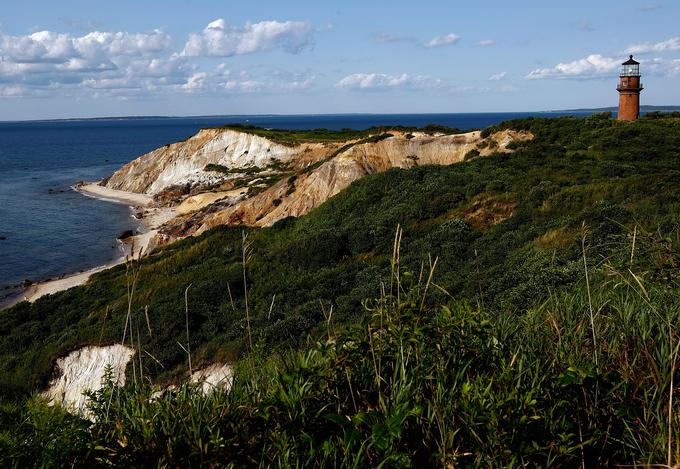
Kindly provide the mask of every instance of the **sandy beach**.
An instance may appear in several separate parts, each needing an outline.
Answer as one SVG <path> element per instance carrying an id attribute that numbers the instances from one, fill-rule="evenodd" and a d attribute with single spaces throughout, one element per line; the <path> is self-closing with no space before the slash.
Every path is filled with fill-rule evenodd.
<path id="1" fill-rule="evenodd" d="M 138 208 L 147 207 L 153 202 L 153 197 L 148 195 L 111 189 L 100 185 L 98 181 L 94 183 L 85 183 L 74 186 L 73 189 L 87 196 L 114 202 L 127 204 Z"/>
<path id="2" fill-rule="evenodd" d="M 130 254 L 134 257 L 146 255 L 160 226 L 174 217 L 176 213 L 173 209 L 150 207 L 154 199 L 148 195 L 109 189 L 96 183 L 86 183 L 73 186 L 74 190 L 86 196 L 128 205 L 134 210 L 142 212 L 140 233 L 120 241 L 124 247 L 124 254 L 110 263 L 81 272 L 59 278 L 33 284 L 9 301 L 4 302 L 2 308 L 8 308 L 22 301 L 33 302 L 43 296 L 56 293 L 74 287 L 85 284 L 92 275 L 123 263 Z"/>
<path id="3" fill-rule="evenodd" d="M 129 245 L 130 253 L 135 256 L 146 254 L 150 247 L 151 242 L 158 231 L 157 229 L 166 222 L 173 218 L 176 214 L 174 209 L 164 207 L 160 208 L 152 206 L 153 197 L 148 195 L 110 189 L 100 185 L 98 181 L 95 183 L 87 183 L 74 186 L 74 190 L 88 196 L 103 200 L 130 205 L 136 211 L 142 213 L 140 220 L 142 225 L 140 233 L 136 235 L 125 239 L 123 243 Z M 123 262 L 126 257 L 123 257 L 118 263 Z"/>
<path id="4" fill-rule="evenodd" d="M 33 302 L 42 296 L 52 294 L 77 286 L 85 284 L 92 275 L 124 262 L 124 258 L 121 258 L 109 264 L 101 266 L 76 274 L 70 275 L 54 280 L 47 281 L 35 284 L 27 288 L 16 302 L 25 301 Z"/>

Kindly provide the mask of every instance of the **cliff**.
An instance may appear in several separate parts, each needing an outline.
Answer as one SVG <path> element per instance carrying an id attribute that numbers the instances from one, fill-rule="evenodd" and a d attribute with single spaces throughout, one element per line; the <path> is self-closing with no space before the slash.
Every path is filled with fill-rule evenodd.
<path id="1" fill-rule="evenodd" d="M 135 352 L 132 348 L 118 344 L 107 346 L 87 346 L 72 352 L 56 361 L 55 376 L 50 383 L 48 389 L 43 392 L 42 396 L 52 404 L 59 404 L 71 411 L 86 415 L 87 393 L 101 389 L 108 368 L 112 372 L 111 379 L 115 385 L 125 385 L 125 368 Z"/>
<path id="2" fill-rule="evenodd" d="M 348 140 L 283 144 L 259 135 L 232 129 L 205 129 L 185 141 L 159 148 L 127 164 L 105 181 L 106 188 L 150 195 L 160 204 L 174 207 L 177 216 L 161 227 L 155 241 L 160 244 L 195 235 L 222 224 L 244 224 L 254 226 L 268 226 L 283 218 L 305 214 L 365 175 L 381 172 L 394 168 L 408 168 L 420 165 L 446 165 L 462 162 L 467 156 L 485 156 L 497 152 L 511 152 L 510 143 L 533 139 L 529 132 L 503 130 L 483 139 L 479 131 L 450 135 L 398 130 Z"/>
<path id="3" fill-rule="evenodd" d="M 203 129 L 187 140 L 164 146 L 142 156 L 127 164 L 117 171 L 106 181 L 105 186 L 111 189 L 154 195 L 170 186 L 188 184 L 192 185 L 213 184 L 224 179 L 220 174 L 204 170 L 209 164 L 218 165 L 231 169 L 257 167 L 263 168 L 273 164 L 285 164 L 290 163 L 297 166 L 312 163 L 334 149 L 338 145 L 313 143 L 297 145 L 293 147 L 283 145 L 253 134 L 230 129 Z"/>
<path id="4" fill-rule="evenodd" d="M 69 411 L 87 417 L 91 417 L 87 407 L 88 401 L 88 393 L 99 391 L 105 384 L 107 369 L 111 373 L 110 377 L 114 385 L 124 386 L 126 382 L 126 368 L 131 359 L 135 358 L 136 350 L 131 347 L 116 344 L 107 346 L 86 346 L 73 351 L 66 356 L 56 360 L 53 378 L 50 382 L 48 388 L 42 392 L 42 396 L 51 404 L 59 404 Z M 205 395 L 218 388 L 229 389 L 233 378 L 233 372 L 231 366 L 223 363 L 212 363 L 193 372 L 189 378 L 189 383 L 196 385 Z M 158 394 L 177 386 L 167 386 L 157 393 Z"/>

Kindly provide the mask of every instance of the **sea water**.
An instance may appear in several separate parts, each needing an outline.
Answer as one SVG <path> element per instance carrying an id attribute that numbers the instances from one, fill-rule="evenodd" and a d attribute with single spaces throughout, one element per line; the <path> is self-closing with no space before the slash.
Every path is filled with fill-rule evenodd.
<path id="1" fill-rule="evenodd" d="M 373 126 L 401 125 L 422 127 L 428 124 L 437 124 L 465 129 L 482 128 L 510 119 L 534 115 L 548 117 L 563 114 L 551 113 L 478 113 L 472 114 L 327 115 L 221 116 L 185 118 L 126 118 L 17 122 L 0 122 L 0 298 L 3 290 L 27 280 L 43 280 L 105 264 L 122 255 L 116 239 L 122 231 L 137 228 L 128 206 L 86 197 L 72 190 L 70 186 L 79 181 L 95 181 L 109 175 L 129 161 L 160 146 L 187 138 L 203 127 L 237 123 L 273 128 L 306 129 L 320 128 L 337 129 L 345 128 L 364 129 Z"/>

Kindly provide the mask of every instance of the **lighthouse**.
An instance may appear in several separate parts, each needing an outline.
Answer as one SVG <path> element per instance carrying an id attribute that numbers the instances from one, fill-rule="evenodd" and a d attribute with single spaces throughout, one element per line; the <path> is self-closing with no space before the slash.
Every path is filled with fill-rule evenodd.
<path id="1" fill-rule="evenodd" d="M 639 101 L 640 93 L 643 89 L 641 81 L 641 77 L 639 67 L 639 62 L 635 61 L 631 54 L 628 60 L 623 63 L 621 69 L 619 85 L 617 87 L 619 94 L 619 103 L 618 120 L 632 121 L 638 119 L 640 106 Z"/>

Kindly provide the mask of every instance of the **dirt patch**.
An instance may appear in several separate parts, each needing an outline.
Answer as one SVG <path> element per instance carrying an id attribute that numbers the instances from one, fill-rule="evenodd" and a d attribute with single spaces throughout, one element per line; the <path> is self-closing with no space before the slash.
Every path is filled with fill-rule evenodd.
<path id="1" fill-rule="evenodd" d="M 511 200 L 503 200 L 488 198 L 475 203 L 463 213 L 463 217 L 474 229 L 481 230 L 497 225 L 513 216 L 518 203 Z"/>

